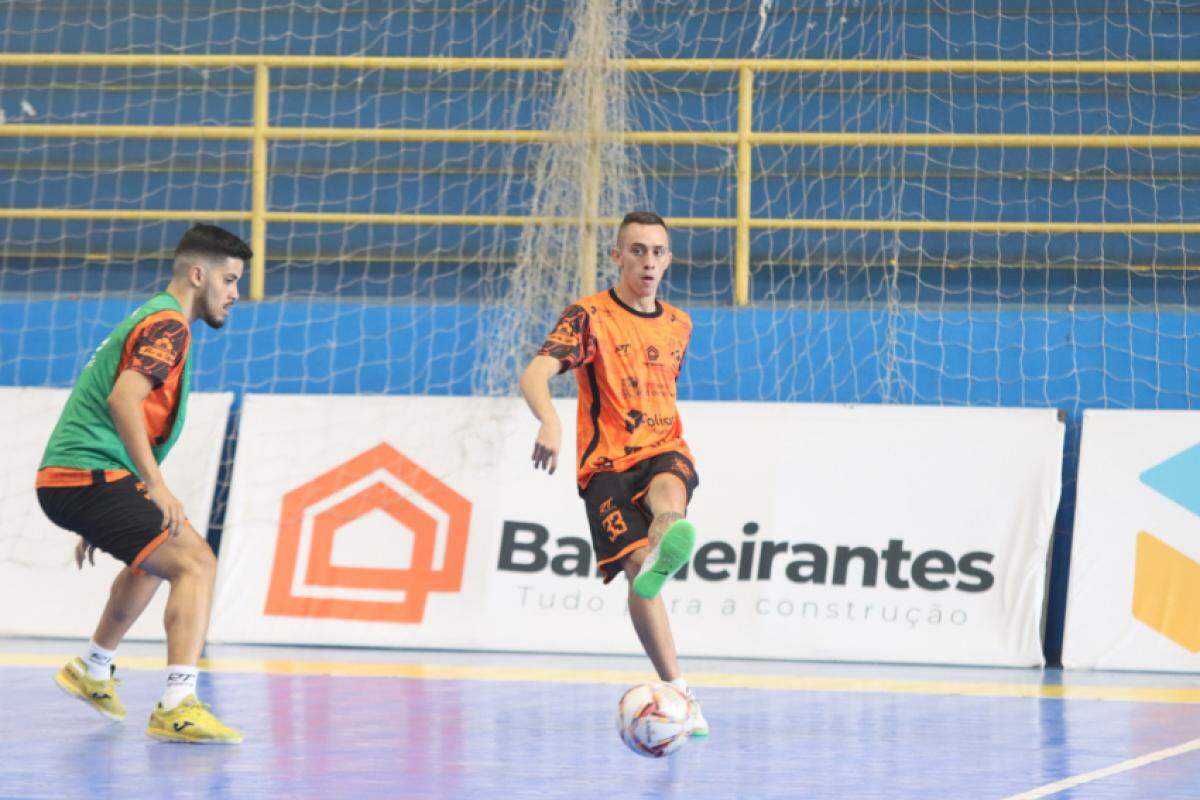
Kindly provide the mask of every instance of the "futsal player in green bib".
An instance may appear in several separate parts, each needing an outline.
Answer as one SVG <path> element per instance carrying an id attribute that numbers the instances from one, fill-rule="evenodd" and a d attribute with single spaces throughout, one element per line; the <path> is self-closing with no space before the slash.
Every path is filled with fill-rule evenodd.
<path id="1" fill-rule="evenodd" d="M 80 536 L 75 559 L 80 568 L 99 548 L 126 564 L 115 580 L 86 655 L 72 660 L 56 676 L 57 685 L 110 719 L 121 720 L 126 715 L 115 689 L 113 657 L 119 643 L 165 579 L 170 587 L 164 621 L 168 650 L 166 688 L 149 719 L 147 734 L 161 740 L 198 743 L 240 743 L 242 735 L 220 722 L 196 696 L 198 663 L 208 627 L 217 561 L 205 538 L 190 525 L 181 502 L 164 482 L 159 466 L 177 440 L 186 420 L 191 371 L 189 326 L 199 318 L 213 328 L 222 328 L 238 295 L 237 284 L 252 250 L 236 235 L 216 226 L 197 224 L 187 231 L 175 249 L 171 284 L 132 313 L 104 339 L 79 376 L 45 450 L 36 479 L 38 501 L 51 522 Z"/>

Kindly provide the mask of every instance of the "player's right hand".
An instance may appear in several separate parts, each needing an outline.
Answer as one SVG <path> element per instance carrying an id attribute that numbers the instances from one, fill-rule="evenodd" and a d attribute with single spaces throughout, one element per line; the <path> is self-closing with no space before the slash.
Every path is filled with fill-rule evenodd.
<path id="1" fill-rule="evenodd" d="M 182 502 L 175 497 L 164 484 L 153 486 L 147 485 L 146 493 L 148 498 L 163 512 L 163 528 L 168 531 L 170 537 L 174 537 L 182 530 L 186 517 Z"/>
<path id="2" fill-rule="evenodd" d="M 87 542 L 83 537 L 79 537 L 79 540 L 75 548 L 74 557 L 78 569 L 82 570 L 85 559 L 90 565 L 94 565 L 94 558 L 95 546 Z"/>
<path id="3" fill-rule="evenodd" d="M 535 469 L 546 469 L 550 475 L 555 472 L 562 436 L 561 425 L 555 418 L 542 423 L 534 447 L 532 459 Z"/>

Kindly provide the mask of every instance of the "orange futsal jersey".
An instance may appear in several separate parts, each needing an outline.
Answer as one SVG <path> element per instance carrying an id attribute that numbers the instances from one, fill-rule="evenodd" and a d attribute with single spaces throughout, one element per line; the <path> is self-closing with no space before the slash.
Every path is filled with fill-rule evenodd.
<path id="1" fill-rule="evenodd" d="M 676 402 L 677 381 L 693 327 L 689 316 L 678 308 L 657 300 L 655 312 L 640 312 L 628 306 L 611 289 L 584 298 L 567 308 L 538 353 L 558 359 L 562 371 L 575 370 L 579 387 L 577 421 L 577 480 L 581 491 L 598 471 L 625 471 L 640 462 L 664 452 L 677 451 L 694 461 L 684 440 Z"/>

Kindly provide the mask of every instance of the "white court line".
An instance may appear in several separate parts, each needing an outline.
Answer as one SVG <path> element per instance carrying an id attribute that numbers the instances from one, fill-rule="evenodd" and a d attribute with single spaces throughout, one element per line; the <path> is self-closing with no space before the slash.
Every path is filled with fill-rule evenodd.
<path id="1" fill-rule="evenodd" d="M 1066 779 L 1002 799 L 1005 800 L 1034 800 L 1052 795 L 1077 786 L 1137 768 L 1175 756 L 1200 749 L 1200 739 L 1195 739 L 1176 746 L 1124 761 L 1111 766 Z"/>

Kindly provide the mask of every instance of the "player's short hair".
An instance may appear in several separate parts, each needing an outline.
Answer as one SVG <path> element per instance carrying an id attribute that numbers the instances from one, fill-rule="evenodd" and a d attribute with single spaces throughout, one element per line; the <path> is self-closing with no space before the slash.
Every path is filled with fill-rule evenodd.
<path id="1" fill-rule="evenodd" d="M 659 226 L 669 233 L 669 229 L 664 220 L 661 216 L 654 212 L 648 211 L 635 211 L 626 214 L 619 225 L 617 233 L 617 239 L 620 243 L 624 230 L 630 225 L 634 224 Z"/>
<path id="2" fill-rule="evenodd" d="M 238 236 L 218 226 L 200 223 L 192 226 L 181 238 L 173 254 L 176 266 L 189 260 L 198 258 L 208 261 L 222 260 L 226 257 L 249 261 L 253 255 L 251 248 Z"/>

